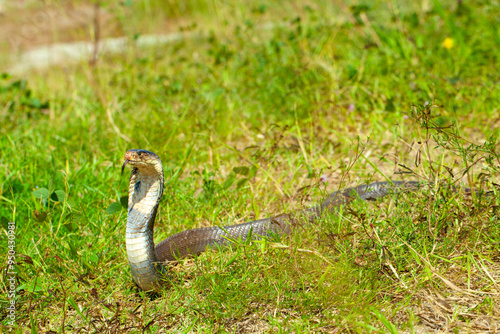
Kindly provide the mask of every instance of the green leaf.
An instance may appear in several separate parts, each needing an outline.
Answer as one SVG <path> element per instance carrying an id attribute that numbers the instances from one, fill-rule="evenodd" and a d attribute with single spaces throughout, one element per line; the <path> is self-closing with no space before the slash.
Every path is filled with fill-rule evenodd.
<path id="1" fill-rule="evenodd" d="M 106 213 L 111 214 L 117 213 L 118 212 L 122 210 L 122 204 L 118 202 L 114 202 L 110 204 L 106 210 Z"/>
<path id="2" fill-rule="evenodd" d="M 49 107 L 49 106 L 48 102 L 43 102 L 39 99 L 30 97 L 31 93 L 31 91 L 27 91 L 26 98 L 22 100 L 22 105 L 35 109 L 44 109 Z"/>
<path id="3" fill-rule="evenodd" d="M 77 212 L 70 212 L 65 216 L 64 220 L 68 222 L 68 223 L 72 222 L 79 221 L 81 217 L 81 214 Z"/>
<path id="4" fill-rule="evenodd" d="M 66 243 L 69 249 L 68 249 L 73 259 L 79 258 L 78 257 L 78 255 L 77 250 L 75 246 L 72 242 L 68 241 Z"/>
<path id="5" fill-rule="evenodd" d="M 48 183 L 48 189 L 50 193 L 54 192 L 54 191 L 56 188 L 55 184 L 54 179 L 51 178 Z"/>
<path id="6" fill-rule="evenodd" d="M 78 225 L 70 221 L 66 221 L 63 226 L 71 232 L 73 232 L 78 229 Z"/>
<path id="7" fill-rule="evenodd" d="M 395 325 L 388 320 L 381 312 L 374 308 L 372 308 L 372 311 L 373 313 L 382 323 L 389 331 L 392 334 L 397 334 L 398 332 L 398 331 Z"/>
<path id="8" fill-rule="evenodd" d="M 45 188 L 41 188 L 34 190 L 32 193 L 34 197 L 44 200 L 47 200 L 49 197 L 49 190 Z"/>
<path id="9" fill-rule="evenodd" d="M 235 254 L 224 266 L 223 268 L 227 268 L 229 266 L 237 260 L 239 254 Z"/>
<path id="10" fill-rule="evenodd" d="M 18 80 L 14 82 L 11 85 L 12 87 L 17 88 L 20 90 L 25 89 L 26 85 L 26 80 Z"/>
<path id="11" fill-rule="evenodd" d="M 72 201 L 74 200 L 68 199 L 67 198 L 67 202 L 66 204 L 71 208 L 75 208 L 76 206 L 76 202 Z"/>
<path id="12" fill-rule="evenodd" d="M 36 280 L 31 281 L 33 282 L 28 283 L 28 286 L 24 289 L 27 289 L 30 293 L 33 292 L 40 292 L 44 291 L 44 288 L 42 284 L 42 279 L 39 277 L 37 277 Z M 18 290 L 20 290 L 20 288 L 15 289 Z"/>
<path id="13" fill-rule="evenodd" d="M 127 195 L 120 197 L 120 202 L 122 206 L 124 209 L 128 209 L 128 193 Z"/>
<path id="14" fill-rule="evenodd" d="M 35 218 L 38 222 L 44 222 L 46 220 L 48 213 L 47 211 L 41 211 L 35 210 L 33 213 L 33 214 Z"/>
<path id="15" fill-rule="evenodd" d="M 81 318 L 87 320 L 87 317 L 83 314 L 81 309 L 80 308 L 71 296 L 70 297 L 69 295 L 67 300 L 69 305 L 79 314 Z"/>
<path id="16" fill-rule="evenodd" d="M 222 185 L 222 186 L 224 189 L 228 189 L 233 184 L 236 179 L 236 175 L 234 173 L 230 173 Z"/>
<path id="17" fill-rule="evenodd" d="M 33 334 L 37 334 L 38 332 L 37 328 L 38 328 L 36 324 L 37 323 L 36 320 L 36 316 L 33 317 L 32 313 L 30 313 L 30 319 L 31 333 Z"/>
<path id="18" fill-rule="evenodd" d="M 233 170 L 234 173 L 244 176 L 247 176 L 249 174 L 250 170 L 247 166 L 242 166 L 240 167 L 234 167 Z"/>
<path id="19" fill-rule="evenodd" d="M 328 274 L 332 267 L 330 265 L 321 276 L 318 282 L 318 286 L 321 290 L 323 287 L 323 285 L 326 278 Z"/>
<path id="20" fill-rule="evenodd" d="M 237 183 L 237 184 L 236 188 L 239 189 L 245 185 L 246 182 L 247 184 L 248 180 L 247 178 L 244 178 L 240 180 Z"/>
<path id="21" fill-rule="evenodd" d="M 56 191 L 52 193 L 51 198 L 52 199 L 56 201 L 63 202 L 66 200 L 66 195 L 65 191 L 61 190 L 56 190 Z M 55 198 L 55 199 L 53 198 L 54 196 Z"/>
<path id="22" fill-rule="evenodd" d="M 7 218 L 2 216 L 1 218 L 0 216 L 0 223 L 2 227 L 6 230 L 8 229 L 9 218 L 8 220 Z"/>
<path id="23" fill-rule="evenodd" d="M 253 178 L 256 174 L 258 170 L 259 169 L 255 166 L 252 166 L 249 173 L 248 178 Z"/>
<path id="24" fill-rule="evenodd" d="M 97 263 L 99 260 L 98 256 L 96 254 L 92 253 L 89 257 L 89 260 L 94 263 Z"/>

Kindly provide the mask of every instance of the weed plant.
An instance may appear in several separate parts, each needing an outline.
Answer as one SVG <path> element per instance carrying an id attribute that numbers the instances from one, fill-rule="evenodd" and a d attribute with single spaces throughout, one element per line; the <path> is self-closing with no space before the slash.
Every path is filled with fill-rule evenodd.
<path id="1" fill-rule="evenodd" d="M 383 1 L 347 4 L 342 2 L 215 2 L 198 7 L 199 0 L 164 8 L 156 1 L 146 1 L 140 9 L 126 1 L 117 8 L 117 22 L 134 12 L 151 14 L 151 21 L 134 15 L 125 30 L 131 36 L 131 47 L 120 55 L 104 55 L 91 65 L 61 66 L 20 76 L 4 73 L 0 79 L 0 207 L 2 248 L 6 250 L 9 222 L 15 222 L 16 282 L 16 325 L 10 328 L 8 314 L 8 256 L 2 256 L 0 315 L 3 330 L 64 333 L 89 332 L 234 332 L 492 332 L 500 330 L 500 256 L 498 127 L 500 122 L 498 5 L 493 2 L 436 1 L 423 3 Z M 376 202 L 355 201 L 318 220 L 314 225 L 303 225 L 290 236 L 276 236 L 252 242 L 240 240 L 228 247 L 212 249 L 197 257 L 180 260 L 170 266 L 164 290 L 154 295 L 138 290 L 131 280 L 125 250 L 125 231 L 128 176 L 119 176 L 125 150 L 138 147 L 156 152 L 163 159 L 166 181 L 155 230 L 156 241 L 186 229 L 243 222 L 317 205 L 332 191 L 373 181 L 416 180 L 423 182 L 419 191 L 399 192 Z M 144 50 L 133 47 L 133 36 L 154 29 L 155 21 L 170 15 L 181 17 L 178 29 L 189 33 L 184 40 Z"/>

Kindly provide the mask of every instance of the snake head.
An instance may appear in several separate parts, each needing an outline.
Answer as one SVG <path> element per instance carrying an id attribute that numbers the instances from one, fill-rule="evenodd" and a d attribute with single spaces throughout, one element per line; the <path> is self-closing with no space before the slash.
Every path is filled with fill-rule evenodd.
<path id="1" fill-rule="evenodd" d="M 131 149 L 126 152 L 124 157 L 125 161 L 122 167 L 122 175 L 126 165 L 130 164 L 139 170 L 148 170 L 153 169 L 157 171 L 162 171 L 162 166 L 160 158 L 155 153 L 142 149 Z"/>

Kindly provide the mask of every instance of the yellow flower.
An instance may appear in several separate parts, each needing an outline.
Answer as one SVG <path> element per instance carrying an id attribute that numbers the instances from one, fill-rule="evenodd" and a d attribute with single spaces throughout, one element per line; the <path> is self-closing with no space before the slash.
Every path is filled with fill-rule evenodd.
<path id="1" fill-rule="evenodd" d="M 447 49 L 449 50 L 450 49 L 454 46 L 454 41 L 453 39 L 448 37 L 449 38 L 445 38 L 445 40 L 443 42 L 443 46 Z"/>

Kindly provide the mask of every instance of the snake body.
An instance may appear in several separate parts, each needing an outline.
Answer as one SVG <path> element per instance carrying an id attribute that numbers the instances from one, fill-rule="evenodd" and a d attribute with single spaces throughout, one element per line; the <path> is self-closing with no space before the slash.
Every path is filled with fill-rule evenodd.
<path id="1" fill-rule="evenodd" d="M 378 182 L 345 189 L 333 193 L 320 205 L 295 213 L 282 215 L 224 227 L 209 227 L 187 230 L 171 236 L 161 242 L 155 246 L 153 238 L 154 230 L 154 223 L 163 190 L 164 175 L 161 160 L 155 153 L 149 151 L 133 149 L 126 152 L 122 171 L 127 163 L 133 166 L 129 184 L 129 195 L 126 234 L 126 249 L 133 279 L 142 290 L 158 290 L 162 284 L 161 274 L 165 271 L 165 263 L 193 254 L 198 254 L 204 251 L 209 246 L 226 244 L 229 238 L 240 239 L 246 239 L 250 233 L 255 236 L 265 236 L 273 233 L 284 234 L 289 234 L 294 224 L 305 221 L 314 222 L 324 211 L 333 211 L 337 207 L 358 197 L 364 200 L 372 200 L 383 197 L 397 188 L 413 188 L 419 186 L 417 182 L 394 181 L 390 182 Z"/>

